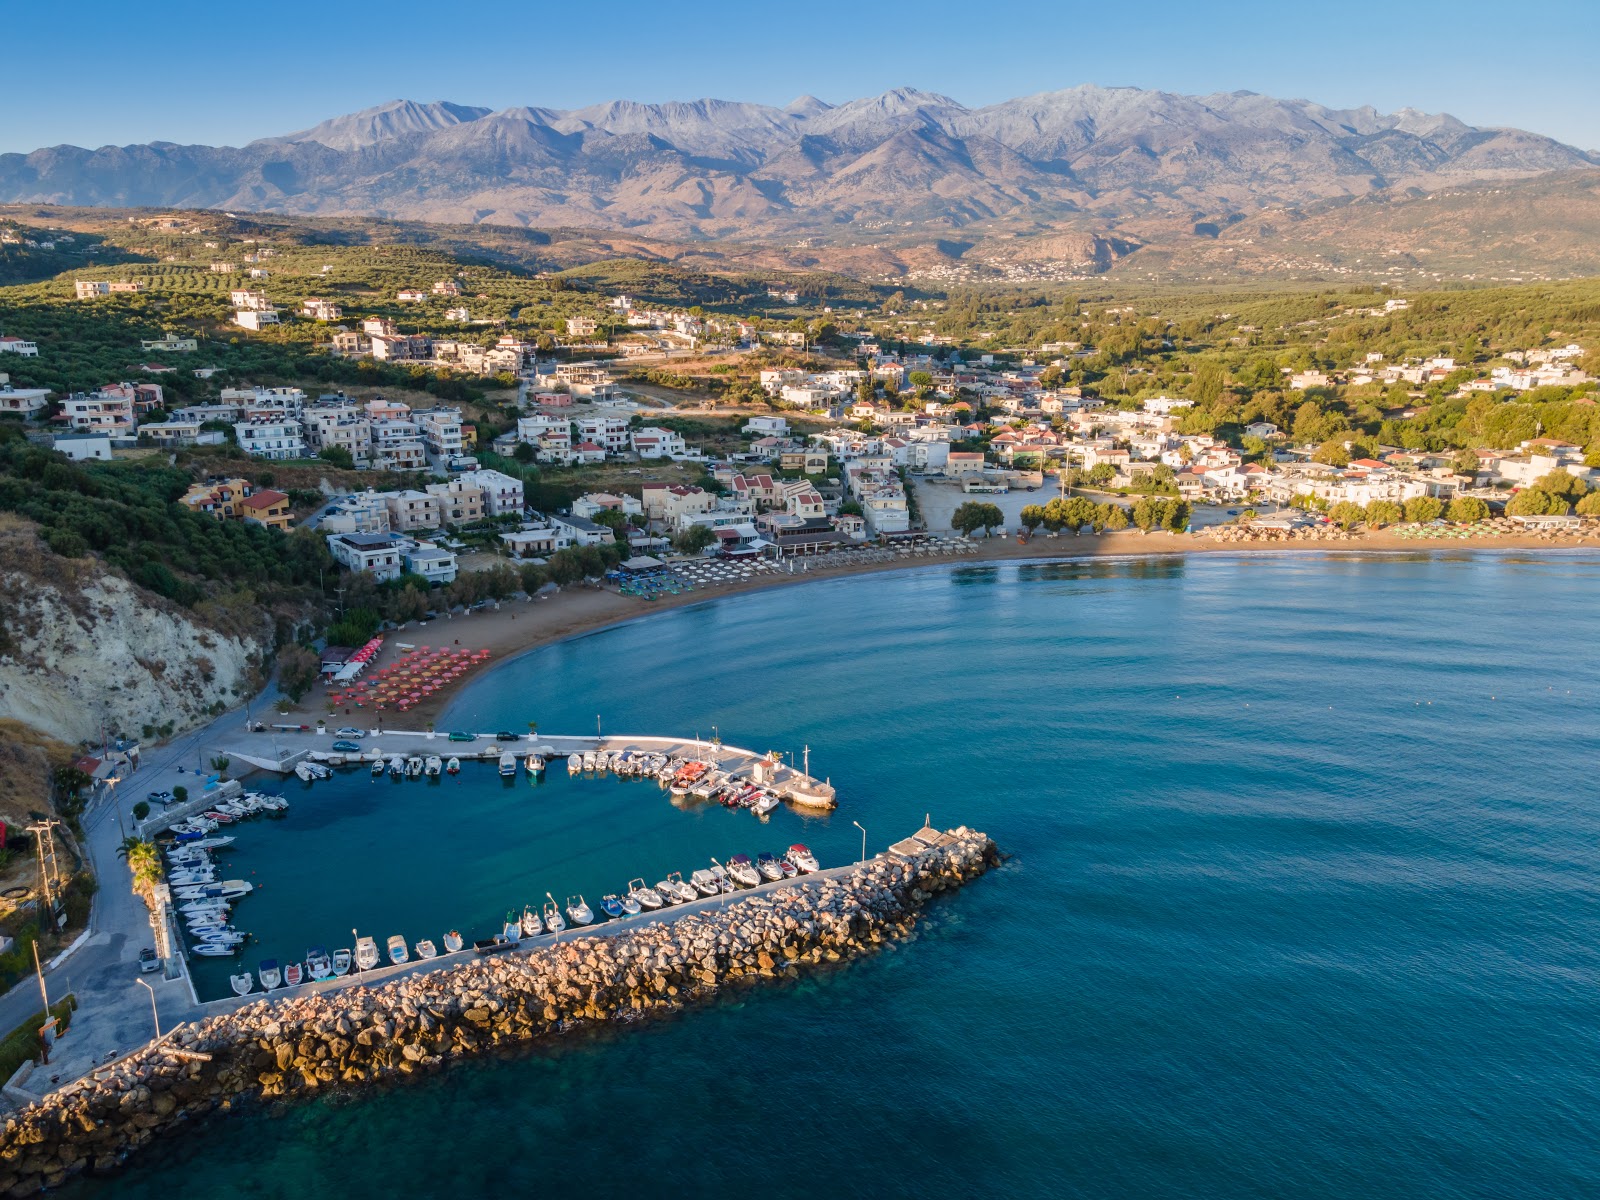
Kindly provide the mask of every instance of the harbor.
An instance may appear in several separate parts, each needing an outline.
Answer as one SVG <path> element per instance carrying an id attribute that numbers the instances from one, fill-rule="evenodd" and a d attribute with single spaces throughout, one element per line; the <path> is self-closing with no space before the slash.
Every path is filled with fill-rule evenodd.
<path id="1" fill-rule="evenodd" d="M 279 732 L 262 758 L 276 769 L 276 782 L 259 769 L 247 782 L 224 781 L 145 820 L 138 831 L 163 845 L 170 893 L 169 926 L 194 1004 L 323 984 L 446 959 L 492 939 L 531 939 L 637 921 L 859 858 L 856 851 L 813 854 L 807 845 L 819 831 L 825 841 L 836 794 L 830 783 L 787 765 L 782 754 L 759 753 L 710 740 L 636 736 L 585 737 L 344 729 Z M 400 882 L 413 869 L 423 888 Z"/>

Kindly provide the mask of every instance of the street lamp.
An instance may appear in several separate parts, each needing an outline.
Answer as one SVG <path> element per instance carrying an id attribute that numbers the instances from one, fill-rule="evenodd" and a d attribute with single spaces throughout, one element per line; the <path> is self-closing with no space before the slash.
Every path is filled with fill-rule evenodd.
<path id="1" fill-rule="evenodd" d="M 155 1035 L 158 1040 L 161 1036 L 161 1032 L 155 992 L 151 985 L 141 977 L 136 977 L 136 982 L 145 987 L 150 994 L 153 1018 L 155 1025 Z"/>
<path id="2" fill-rule="evenodd" d="M 861 861 L 864 862 L 866 858 L 866 840 L 867 836 L 865 828 L 857 821 L 852 821 L 852 824 L 862 832 L 862 844 Z"/>
<path id="3" fill-rule="evenodd" d="M 711 856 L 710 861 L 724 872 L 723 880 L 719 884 L 719 891 L 720 895 L 719 906 L 725 910 L 728 888 L 731 884 L 731 877 L 728 876 L 726 868 L 717 860 Z"/>

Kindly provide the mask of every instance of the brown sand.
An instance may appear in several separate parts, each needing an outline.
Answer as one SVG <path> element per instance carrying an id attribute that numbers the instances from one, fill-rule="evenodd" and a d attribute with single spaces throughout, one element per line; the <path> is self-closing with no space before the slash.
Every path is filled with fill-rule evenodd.
<path id="1" fill-rule="evenodd" d="M 1379 531 L 1339 541 L 1223 542 L 1203 537 L 1132 531 L 1084 536 L 1036 537 L 1026 544 L 1002 537 L 980 542 L 977 554 L 840 565 L 793 574 L 767 574 L 745 581 L 647 601 L 597 587 L 575 586 L 539 600 L 502 602 L 499 607 L 388 631 L 375 671 L 404 654 L 395 644 L 490 650 L 491 657 L 451 687 L 427 697 L 404 713 L 343 706 L 330 715 L 327 689 L 319 683 L 291 713 L 276 719 L 310 723 L 325 717 L 332 724 L 366 725 L 380 715 L 389 722 L 419 729 L 436 720 L 465 683 L 516 654 L 569 637 L 668 610 L 749 591 L 828 578 L 945 564 L 964 565 L 1016 560 L 1134 555 L 1383 552 L 1434 554 L 1467 550 L 1532 550 L 1573 549 L 1596 544 L 1589 538 L 1522 535 L 1472 539 L 1410 540 Z"/>

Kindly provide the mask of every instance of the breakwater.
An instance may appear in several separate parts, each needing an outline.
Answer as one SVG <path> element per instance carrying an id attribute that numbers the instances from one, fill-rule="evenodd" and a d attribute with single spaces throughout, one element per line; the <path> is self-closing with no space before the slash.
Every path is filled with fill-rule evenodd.
<path id="1" fill-rule="evenodd" d="M 328 1087 L 369 1085 L 507 1046 L 553 1037 L 590 1023 L 636 1020 L 685 1007 L 728 986 L 853 957 L 910 931 L 928 899 L 978 876 L 998 858 L 988 836 L 962 827 L 942 834 L 927 830 L 839 876 L 800 879 L 775 890 L 729 899 L 726 906 L 620 930 L 472 960 L 383 984 L 253 1003 L 189 1025 L 8 1119 L 0 1136 L 0 1193 L 26 1195 L 86 1171 L 111 1172 L 143 1145 L 198 1118 L 247 1102 L 310 1095 Z"/>

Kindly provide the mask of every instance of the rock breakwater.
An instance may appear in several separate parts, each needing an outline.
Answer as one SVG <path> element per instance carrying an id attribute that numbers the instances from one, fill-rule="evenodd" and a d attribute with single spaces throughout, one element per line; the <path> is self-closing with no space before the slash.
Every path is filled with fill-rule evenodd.
<path id="1" fill-rule="evenodd" d="M 327 1088 L 363 1086 L 598 1023 L 636 1020 L 685 1007 L 728 986 L 855 957 L 909 932 L 928 899 L 982 874 L 998 857 L 988 836 L 962 827 L 942 834 L 920 833 L 916 852 L 880 857 L 834 877 L 804 879 L 651 924 L 633 923 L 599 934 L 464 962 L 370 987 L 356 983 L 336 990 L 258 1001 L 190 1025 L 8 1119 L 0 1136 L 0 1193 L 27 1196 L 85 1171 L 110 1172 L 148 1142 L 200 1117 L 252 1101 L 312 1095 Z"/>

